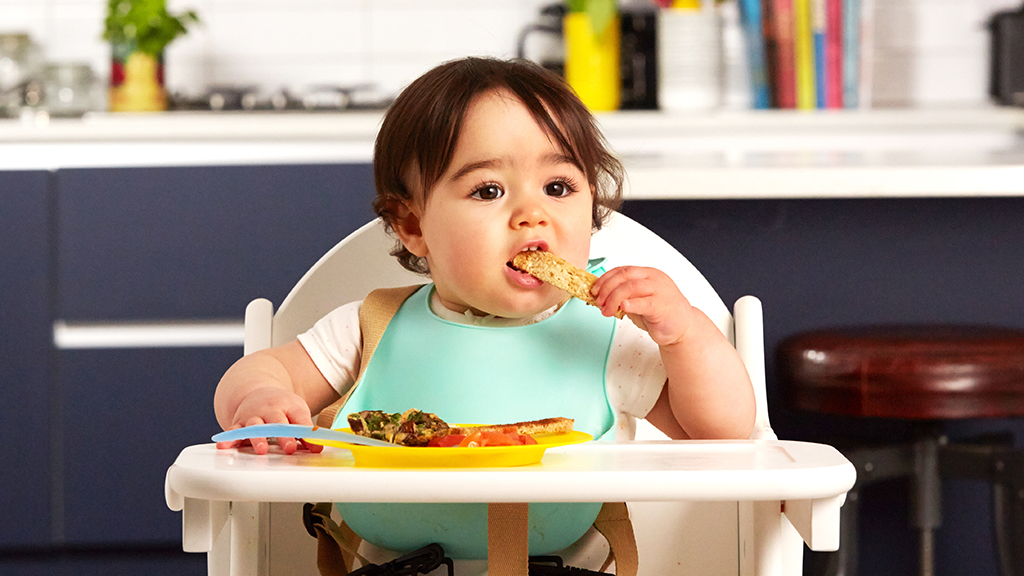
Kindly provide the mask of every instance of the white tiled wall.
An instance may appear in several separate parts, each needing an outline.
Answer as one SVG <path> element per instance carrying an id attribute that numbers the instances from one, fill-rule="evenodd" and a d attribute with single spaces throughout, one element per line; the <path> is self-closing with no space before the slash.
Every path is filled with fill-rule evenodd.
<path id="1" fill-rule="evenodd" d="M 1021 0 L 874 0 L 876 4 L 875 33 L 874 100 L 879 105 L 906 105 L 973 104 L 987 101 L 989 55 L 989 36 L 986 23 L 993 12 L 1021 6 Z"/>
<path id="2" fill-rule="evenodd" d="M 540 7 L 552 0 L 168 0 L 170 10 L 196 9 L 204 23 L 171 45 L 167 55 L 167 83 L 172 90 L 193 94 L 212 84 L 254 85 L 270 89 L 285 87 L 301 89 L 312 84 L 376 84 L 382 92 L 393 93 L 431 66 L 446 59 L 470 54 L 513 56 L 519 28 L 534 19 Z M 876 0 L 874 102 L 880 105 L 970 105 L 985 102 L 988 70 L 988 34 L 984 24 L 993 11 L 1019 5 L 1021 0 Z M 100 38 L 107 0 L 0 0 L 0 32 L 28 31 L 42 47 L 49 61 L 88 61 L 100 75 L 107 76 L 109 51 Z"/>

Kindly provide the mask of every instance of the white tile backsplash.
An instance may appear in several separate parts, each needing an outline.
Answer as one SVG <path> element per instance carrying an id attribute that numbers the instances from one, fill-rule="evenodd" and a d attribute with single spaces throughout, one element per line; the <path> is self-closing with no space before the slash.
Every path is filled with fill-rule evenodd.
<path id="1" fill-rule="evenodd" d="M 194 94 L 213 84 L 259 85 L 269 90 L 287 86 L 299 90 L 313 84 L 376 84 L 385 94 L 394 92 L 440 61 L 466 55 L 514 56 L 518 31 L 536 17 L 545 0 L 167 0 L 171 12 L 195 8 L 203 23 L 172 44 L 166 55 L 167 84 L 173 90 Z M 881 105 L 979 104 L 987 100 L 988 36 L 985 24 L 991 12 L 1019 6 L 1020 0 L 876 0 L 875 102 Z M 104 79 L 109 73 L 109 49 L 100 38 L 107 0 L 0 0 L 0 32 L 27 31 L 42 47 L 47 59 L 58 61 L 87 61 Z"/>

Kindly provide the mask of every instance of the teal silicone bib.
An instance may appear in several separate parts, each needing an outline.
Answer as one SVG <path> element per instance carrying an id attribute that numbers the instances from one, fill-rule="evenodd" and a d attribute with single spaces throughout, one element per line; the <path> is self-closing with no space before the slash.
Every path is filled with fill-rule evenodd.
<path id="1" fill-rule="evenodd" d="M 613 430 L 614 418 L 605 390 L 605 369 L 616 321 L 602 316 L 598 310 L 572 298 L 548 319 L 526 326 L 497 328 L 458 324 L 438 318 L 428 307 L 432 286 L 427 286 L 412 294 L 391 321 L 350 399 L 339 413 L 335 427 L 346 425 L 346 414 L 361 410 L 405 411 L 411 407 L 434 413 L 449 423 L 503 423 L 561 416 L 575 419 L 575 428 L 601 438 Z M 441 544 L 449 557 L 465 559 L 487 558 L 487 504 L 366 504 L 338 503 L 339 512 L 347 524 L 366 541 L 394 551 L 409 551 L 434 542 Z M 603 503 L 534 503 L 530 505 L 530 555 L 542 555 L 560 551 L 575 542 L 590 528 Z"/>

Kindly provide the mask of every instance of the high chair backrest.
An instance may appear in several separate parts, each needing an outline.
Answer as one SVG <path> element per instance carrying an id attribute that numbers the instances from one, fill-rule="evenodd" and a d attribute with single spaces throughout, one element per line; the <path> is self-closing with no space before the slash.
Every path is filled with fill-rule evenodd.
<path id="1" fill-rule="evenodd" d="M 337 307 L 361 299 L 373 289 L 422 283 L 428 280 L 403 268 L 390 253 L 396 240 L 386 233 L 381 220 L 375 219 L 355 231 L 332 248 L 298 281 L 275 313 L 270 302 L 262 299 L 254 300 L 247 309 L 245 323 L 245 353 L 286 343 L 308 329 L 318 320 Z M 615 212 L 610 215 L 606 224 L 592 237 L 591 260 L 602 259 L 601 266 L 607 269 L 623 265 L 649 266 L 662 270 L 674 280 L 690 303 L 705 313 L 738 349 L 750 375 L 757 400 L 757 417 L 753 438 L 774 438 L 769 423 L 765 392 L 763 336 L 760 301 L 747 295 L 736 302 L 735 320 L 715 290 L 699 271 L 676 249 L 644 226 L 622 214 Z"/>

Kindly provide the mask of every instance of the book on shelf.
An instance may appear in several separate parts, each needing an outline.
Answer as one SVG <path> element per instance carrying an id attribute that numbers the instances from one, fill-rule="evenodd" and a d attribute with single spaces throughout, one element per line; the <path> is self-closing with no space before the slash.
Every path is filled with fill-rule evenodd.
<path id="1" fill-rule="evenodd" d="M 872 104 L 874 53 L 874 14 L 875 0 L 860 0 L 859 51 L 858 89 L 857 106 L 861 108 L 870 108 Z"/>
<path id="2" fill-rule="evenodd" d="M 826 106 L 826 87 L 827 79 L 826 68 L 827 18 L 826 0 L 812 0 L 811 7 L 811 34 L 813 50 L 814 85 L 815 93 L 814 103 L 816 108 L 823 110 Z"/>
<path id="3" fill-rule="evenodd" d="M 747 48 L 747 62 L 750 75 L 750 88 L 752 96 L 751 107 L 755 109 L 766 109 L 770 107 L 770 98 L 768 82 L 767 62 L 762 7 L 762 0 L 738 0 L 740 11 L 740 20 L 743 32 L 742 36 Z"/>
<path id="4" fill-rule="evenodd" d="M 797 108 L 803 110 L 816 109 L 816 87 L 812 23 L 812 0 L 792 0 L 792 9 L 794 25 L 794 48 L 796 79 Z"/>
<path id="5" fill-rule="evenodd" d="M 859 91 L 860 75 L 860 21 L 861 0 L 844 0 L 842 16 L 842 71 L 843 107 L 848 108 L 857 108 Z"/>
<path id="6" fill-rule="evenodd" d="M 811 110 L 870 107 L 872 86 L 874 23 L 873 19 L 875 0 L 734 0 L 739 7 L 749 68 L 752 107 Z"/>
<path id="7" fill-rule="evenodd" d="M 776 60 L 773 68 L 776 75 L 768 81 L 774 90 L 777 108 L 789 109 L 796 108 L 797 102 L 796 58 L 794 36 L 795 27 L 792 0 L 767 0 L 771 6 Z"/>
<path id="8" fill-rule="evenodd" d="M 843 108 L 843 8 L 844 0 L 826 0 L 826 25 L 824 63 L 825 76 L 824 87 L 825 95 L 824 99 L 825 107 L 831 109 Z"/>

